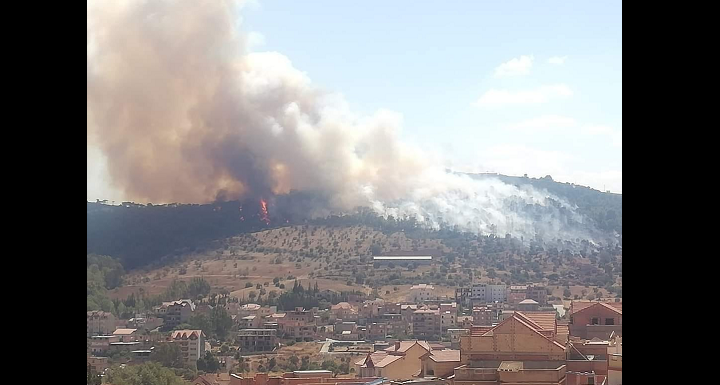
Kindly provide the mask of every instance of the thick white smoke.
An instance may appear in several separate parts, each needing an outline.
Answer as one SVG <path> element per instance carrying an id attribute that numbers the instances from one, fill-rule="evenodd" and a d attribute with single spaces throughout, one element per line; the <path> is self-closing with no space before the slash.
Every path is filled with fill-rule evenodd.
<path id="1" fill-rule="evenodd" d="M 366 205 L 383 214 L 397 216 L 414 215 L 432 227 L 445 223 L 470 231 L 530 237 L 541 234 L 545 237 L 571 239 L 583 236 L 576 225 L 583 220 L 567 203 L 552 205 L 547 194 L 529 188 L 518 188 L 493 179 L 478 180 L 445 172 L 440 161 L 400 141 L 401 115 L 382 110 L 367 118 L 353 115 L 340 96 L 320 92 L 305 74 L 292 66 L 290 59 L 277 52 L 247 53 L 246 36 L 237 26 L 242 2 L 213 0 L 130 0 L 88 2 L 88 73 L 87 78 L 88 146 L 97 146 L 107 158 L 108 171 L 114 183 L 130 200 L 160 202 L 210 202 L 219 198 L 266 197 L 295 190 L 320 193 L 328 197 L 327 210 L 342 211 Z"/>

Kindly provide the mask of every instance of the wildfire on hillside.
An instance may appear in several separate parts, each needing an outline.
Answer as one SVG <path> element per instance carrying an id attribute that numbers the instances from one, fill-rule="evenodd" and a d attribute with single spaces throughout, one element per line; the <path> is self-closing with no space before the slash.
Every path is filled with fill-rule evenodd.
<path id="1" fill-rule="evenodd" d="M 270 221 L 267 208 L 267 204 L 265 200 L 264 199 L 260 199 L 261 212 L 260 213 L 260 219 L 264 222 L 269 225 Z"/>

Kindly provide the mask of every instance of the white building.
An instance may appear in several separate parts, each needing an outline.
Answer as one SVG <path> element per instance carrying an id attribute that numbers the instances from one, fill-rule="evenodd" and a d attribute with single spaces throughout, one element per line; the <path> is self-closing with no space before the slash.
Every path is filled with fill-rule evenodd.
<path id="1" fill-rule="evenodd" d="M 480 300 L 488 303 L 495 302 L 507 302 L 507 292 L 506 290 L 507 286 L 502 284 L 492 284 L 478 283 L 472 285 L 471 298 L 474 300 Z"/>
<path id="2" fill-rule="evenodd" d="M 205 336 L 202 330 L 177 330 L 172 332 L 172 337 L 173 343 L 176 343 L 180 345 L 184 360 L 189 365 L 196 364 L 197 360 L 204 356 L 205 352 Z"/>
<path id="3" fill-rule="evenodd" d="M 408 296 L 408 301 L 415 303 L 437 299 L 437 297 L 434 291 L 434 285 L 420 284 L 418 285 L 413 285 L 410 290 L 410 294 Z"/>

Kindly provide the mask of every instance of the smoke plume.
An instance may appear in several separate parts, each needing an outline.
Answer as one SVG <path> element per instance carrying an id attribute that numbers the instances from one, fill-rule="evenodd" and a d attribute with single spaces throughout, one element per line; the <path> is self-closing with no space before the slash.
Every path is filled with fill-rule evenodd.
<path id="1" fill-rule="evenodd" d="M 199 203 L 242 198 L 267 198 L 295 190 L 324 196 L 322 207 L 315 206 L 310 214 L 348 211 L 364 205 L 384 215 L 415 215 L 420 222 L 437 228 L 441 223 L 456 225 L 465 230 L 531 237 L 539 234 L 555 238 L 573 239 L 584 236 L 582 217 L 568 204 L 530 187 L 520 188 L 492 179 L 477 180 L 446 172 L 439 160 L 399 140 L 402 116 L 386 110 L 367 117 L 355 116 L 340 97 L 320 90 L 282 54 L 276 52 L 250 53 L 246 50 L 247 36 L 237 25 L 242 2 L 213 0 L 134 0 L 88 3 L 87 105 L 88 111 L 88 145 L 98 147 L 107 158 L 107 169 L 115 187 L 123 191 L 126 198 L 138 201 Z"/>

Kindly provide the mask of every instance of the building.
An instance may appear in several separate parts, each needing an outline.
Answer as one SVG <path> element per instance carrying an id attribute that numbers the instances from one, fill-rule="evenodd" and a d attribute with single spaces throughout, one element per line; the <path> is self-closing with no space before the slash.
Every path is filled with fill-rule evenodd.
<path id="1" fill-rule="evenodd" d="M 470 334 L 460 337 L 460 348 L 462 365 L 454 369 L 454 378 L 450 381 L 450 385 L 490 385 L 526 383 L 536 385 L 566 385 L 566 348 L 555 340 L 556 326 L 554 312 L 551 320 L 544 314 L 526 314 L 516 311 L 512 316 L 494 327 L 481 326 L 472 328 Z"/>
<path id="2" fill-rule="evenodd" d="M 439 308 L 440 311 L 443 312 L 449 311 L 454 312 L 456 315 L 458 310 L 457 303 L 455 302 L 451 302 L 453 303 L 440 303 Z"/>
<path id="3" fill-rule="evenodd" d="M 347 302 L 342 302 L 331 306 L 330 311 L 332 318 L 336 319 L 340 319 L 344 321 L 358 321 L 358 309 L 353 306 Z"/>
<path id="4" fill-rule="evenodd" d="M 158 309 L 160 314 L 164 320 L 163 324 L 165 328 L 170 329 L 174 328 L 179 325 L 188 322 L 192 315 L 195 309 L 194 303 L 188 299 L 183 299 L 183 300 L 164 302 Z"/>
<path id="5" fill-rule="evenodd" d="M 611 354 L 608 358 L 608 368 L 607 385 L 622 385 L 622 353 L 618 354 Z"/>
<path id="6" fill-rule="evenodd" d="M 464 305 L 467 305 L 472 295 L 472 288 L 470 287 L 460 287 L 455 289 L 455 301 Z"/>
<path id="7" fill-rule="evenodd" d="M 171 337 L 172 343 L 176 343 L 180 345 L 180 349 L 182 353 L 184 361 L 191 366 L 196 364 L 197 360 L 204 356 L 205 350 L 205 336 L 202 330 L 176 330 L 172 332 Z"/>
<path id="8" fill-rule="evenodd" d="M 87 314 L 87 338 L 99 335 L 109 335 L 116 329 L 116 319 L 113 313 L 101 311 L 89 311 Z"/>
<path id="9" fill-rule="evenodd" d="M 512 305 L 516 305 L 527 298 L 527 293 L 528 285 L 512 285 L 508 287 L 507 302 Z"/>
<path id="10" fill-rule="evenodd" d="M 541 285 L 534 284 L 527 286 L 526 299 L 530 299 L 535 301 L 541 306 L 547 305 L 547 291 L 546 287 Z"/>
<path id="11" fill-rule="evenodd" d="M 283 338 L 305 339 L 310 340 L 314 339 L 316 335 L 317 329 L 314 312 L 300 307 L 295 309 L 294 311 L 289 311 L 284 314 L 284 316 L 276 318 L 279 327 L 279 331 Z"/>
<path id="12" fill-rule="evenodd" d="M 369 323 L 366 327 L 365 339 L 371 341 L 384 341 L 390 333 L 389 332 L 388 324 L 383 322 L 372 322 L 374 323 Z"/>
<path id="13" fill-rule="evenodd" d="M 257 329 L 261 327 L 264 322 L 262 318 L 256 315 L 249 315 L 241 318 L 237 322 L 239 329 Z"/>
<path id="14" fill-rule="evenodd" d="M 591 339 L 596 338 L 608 340 L 613 333 L 618 336 L 622 336 L 622 302 L 608 302 L 573 301 L 571 304 L 569 328 L 570 335 L 584 339 Z"/>
<path id="15" fill-rule="evenodd" d="M 518 303 L 517 308 L 520 311 L 538 311 L 539 307 L 539 303 L 536 301 L 532 299 L 526 299 Z"/>
<path id="16" fill-rule="evenodd" d="M 433 300 L 437 299 L 434 289 L 434 285 L 422 284 L 417 284 L 419 285 L 414 285 L 410 288 L 410 292 L 408 296 L 408 302 L 415 303 L 420 303 L 426 301 Z"/>
<path id="17" fill-rule="evenodd" d="M 274 350 L 277 346 L 277 331 L 273 329 L 243 329 L 238 332 L 236 341 L 239 343 L 239 349 L 241 353 L 252 352 L 269 352 Z"/>
<path id="18" fill-rule="evenodd" d="M 381 316 L 381 322 L 387 325 L 387 336 L 391 336 L 395 337 L 406 336 L 411 334 L 411 324 L 404 320 L 401 314 L 386 313 Z"/>
<path id="19" fill-rule="evenodd" d="M 449 329 L 454 328 L 457 326 L 457 314 L 456 310 L 455 312 L 447 310 L 448 311 L 441 311 L 441 329 L 444 331 Z"/>
<path id="20" fill-rule="evenodd" d="M 365 300 L 358 310 L 358 320 L 363 324 L 367 323 L 370 320 L 376 319 L 386 312 L 385 300 L 378 298 L 374 300 Z"/>
<path id="21" fill-rule="evenodd" d="M 472 314 L 472 324 L 476 326 L 489 326 L 494 325 L 501 321 L 500 317 L 502 313 L 502 306 L 498 304 L 488 304 L 486 305 L 473 307 Z"/>
<path id="22" fill-rule="evenodd" d="M 473 325 L 473 317 L 470 315 L 461 315 L 457 317 L 457 324 L 458 328 L 467 329 L 469 330 Z"/>
<path id="23" fill-rule="evenodd" d="M 497 302 L 507 302 L 507 286 L 503 284 L 495 284 L 477 283 L 472 285 L 471 294 L 471 300 L 475 302 L 482 302 L 486 303 Z"/>
<path id="24" fill-rule="evenodd" d="M 588 340 L 584 340 L 574 337 L 568 342 L 567 357 L 566 363 L 567 367 L 567 378 L 568 384 L 586 384 L 589 380 L 594 381 L 599 384 L 606 379 L 608 372 L 608 349 L 610 342 L 598 339 Z"/>
<path id="25" fill-rule="evenodd" d="M 118 342 L 132 342 L 137 340 L 137 329 L 121 328 L 115 330 L 112 334 L 120 339 L 119 340 Z"/>
<path id="26" fill-rule="evenodd" d="M 442 333 L 442 319 L 439 310 L 417 310 L 413 312 L 412 319 L 412 335 L 416 338 L 439 340 Z"/>
<path id="27" fill-rule="evenodd" d="M 448 335 L 450 339 L 452 349 L 459 349 L 460 345 L 460 337 L 465 335 L 469 335 L 470 330 L 468 329 L 448 329 Z"/>
<path id="28" fill-rule="evenodd" d="M 429 377 L 446 378 L 454 374 L 454 369 L 460 366 L 460 350 L 442 349 L 444 350 L 432 350 L 421 357 L 422 371 L 421 369 L 420 377 Z"/>
<path id="29" fill-rule="evenodd" d="M 88 355 L 87 358 L 87 365 L 92 375 L 93 374 L 102 374 L 109 366 L 108 357 L 96 357 Z"/>
<path id="30" fill-rule="evenodd" d="M 430 346 L 424 341 L 398 341 L 392 346 L 382 351 L 370 353 L 363 359 L 355 362 L 356 373 L 361 377 L 374 377 L 378 378 L 383 377 L 393 380 L 408 379 L 419 376 L 422 370 L 422 364 L 421 357 L 431 351 Z"/>
<path id="31" fill-rule="evenodd" d="M 120 337 L 112 335 L 97 335 L 91 337 L 90 344 L 90 350 L 92 354 L 104 354 L 109 350 L 112 343 L 119 342 Z"/>

